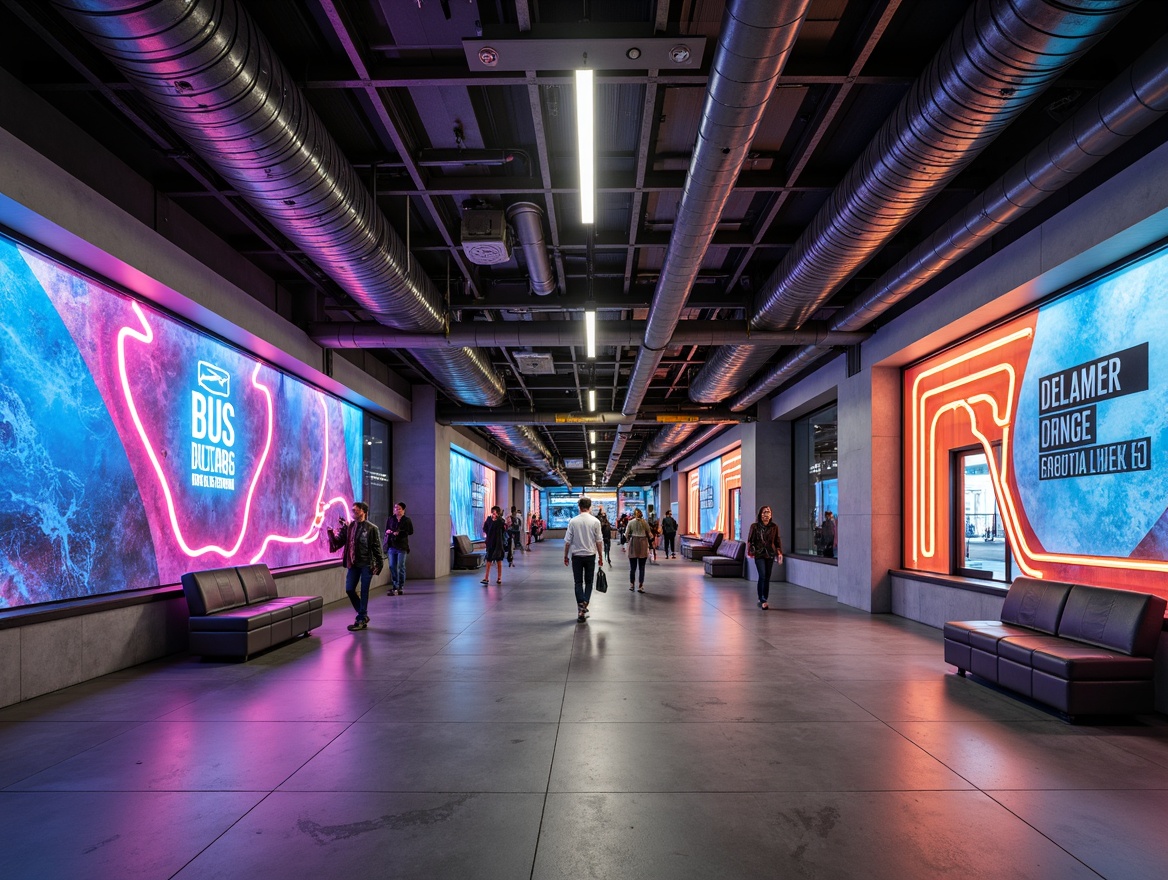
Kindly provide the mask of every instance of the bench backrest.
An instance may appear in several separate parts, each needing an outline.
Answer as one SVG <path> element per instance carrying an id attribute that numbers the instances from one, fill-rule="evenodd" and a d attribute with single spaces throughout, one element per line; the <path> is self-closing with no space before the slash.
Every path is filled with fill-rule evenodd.
<path id="1" fill-rule="evenodd" d="M 716 552 L 717 556 L 728 558 L 737 561 L 742 561 L 745 554 L 745 543 L 740 541 L 726 540 L 720 543 Z"/>
<path id="2" fill-rule="evenodd" d="M 712 537 L 709 543 L 713 552 L 717 552 L 723 541 L 723 533 L 715 531 L 711 533 Z"/>
<path id="3" fill-rule="evenodd" d="M 224 568 L 187 573 L 182 576 L 182 584 L 190 615 L 200 617 L 220 611 L 233 609 L 247 604 L 247 598 L 238 574 L 235 568 Z"/>
<path id="4" fill-rule="evenodd" d="M 1166 602 L 1165 598 L 1143 593 L 1075 585 L 1070 592 L 1058 629 L 1059 636 L 1134 656 L 1152 656 L 1155 651 L 1163 623 Z"/>
<path id="5" fill-rule="evenodd" d="M 473 551 L 472 544 L 468 535 L 456 535 L 453 539 L 455 550 L 459 555 L 470 555 Z"/>
<path id="6" fill-rule="evenodd" d="M 243 587 L 247 604 L 255 604 L 280 597 L 276 585 L 276 584 L 266 564 L 255 564 L 236 568 Z"/>
<path id="7" fill-rule="evenodd" d="M 1001 622 L 1022 626 L 1053 635 L 1058 632 L 1060 620 L 1072 588 L 1071 584 L 1038 580 L 1027 577 L 1018 577 L 1012 583 L 1007 594 L 1001 614 Z"/>

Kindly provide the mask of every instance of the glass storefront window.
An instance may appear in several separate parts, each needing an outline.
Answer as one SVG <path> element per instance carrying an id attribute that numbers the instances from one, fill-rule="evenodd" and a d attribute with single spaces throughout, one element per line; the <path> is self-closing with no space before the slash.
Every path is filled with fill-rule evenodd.
<path id="1" fill-rule="evenodd" d="M 793 551 L 800 554 L 823 556 L 838 556 L 838 532 L 834 549 L 824 538 L 825 531 L 823 526 L 826 513 L 838 514 L 838 496 L 837 459 L 838 455 L 837 406 L 833 404 L 793 423 L 794 437 L 794 472 Z M 826 531 L 834 531 L 834 525 Z"/>
<path id="2" fill-rule="evenodd" d="M 390 461 L 390 427 L 388 422 L 366 413 L 364 423 L 363 499 L 369 506 L 369 520 L 382 528 L 390 513 L 391 503 L 389 499 L 390 487 L 389 465 Z"/>

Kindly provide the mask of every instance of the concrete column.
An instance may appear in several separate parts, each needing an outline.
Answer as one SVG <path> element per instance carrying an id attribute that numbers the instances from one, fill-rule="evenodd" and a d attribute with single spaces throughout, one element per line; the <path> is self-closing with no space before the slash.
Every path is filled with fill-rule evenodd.
<path id="1" fill-rule="evenodd" d="M 899 369 L 886 367 L 867 370 L 844 380 L 838 388 L 839 440 L 839 500 L 837 550 L 839 602 L 872 612 L 883 613 L 891 611 L 891 584 L 888 570 L 901 566 L 901 393 Z"/>
<path id="2" fill-rule="evenodd" d="M 411 549 L 407 564 L 407 577 L 434 578 L 446 576 L 450 573 L 451 518 L 449 508 L 450 474 L 450 452 L 448 440 L 442 435 L 436 421 L 436 389 L 427 385 L 417 385 L 412 387 L 412 421 L 394 424 L 392 471 L 395 499 L 406 500 L 408 514 L 414 524 L 415 532 L 410 541 Z"/>
<path id="3" fill-rule="evenodd" d="M 758 509 L 764 505 L 770 505 L 779 528 L 784 547 L 790 546 L 791 534 L 790 512 L 791 506 L 790 426 L 787 422 L 762 421 L 745 426 L 742 435 L 742 476 L 741 499 L 742 539 L 748 537 L 750 524 L 757 518 Z M 774 581 L 785 580 L 783 566 L 777 566 L 774 575 Z"/>

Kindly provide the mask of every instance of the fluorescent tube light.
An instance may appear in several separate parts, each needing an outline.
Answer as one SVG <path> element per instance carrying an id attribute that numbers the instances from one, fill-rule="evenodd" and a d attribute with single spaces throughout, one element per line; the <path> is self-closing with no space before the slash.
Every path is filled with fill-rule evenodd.
<path id="1" fill-rule="evenodd" d="M 593 430 L 589 431 L 589 435 L 590 443 L 594 445 L 596 442 L 596 432 Z"/>
<path id="2" fill-rule="evenodd" d="M 595 178 L 594 100 L 594 84 L 593 71 L 589 69 L 576 70 L 576 98 L 580 179 L 581 217 L 582 224 L 592 224 L 594 220 Z"/>
<path id="3" fill-rule="evenodd" d="M 588 403 L 590 412 L 596 412 L 596 393 L 595 389 L 589 389 L 588 394 Z"/>
<path id="4" fill-rule="evenodd" d="M 596 356 L 596 311 L 592 308 L 587 308 L 584 313 L 585 332 L 586 340 L 586 357 L 593 360 Z"/>

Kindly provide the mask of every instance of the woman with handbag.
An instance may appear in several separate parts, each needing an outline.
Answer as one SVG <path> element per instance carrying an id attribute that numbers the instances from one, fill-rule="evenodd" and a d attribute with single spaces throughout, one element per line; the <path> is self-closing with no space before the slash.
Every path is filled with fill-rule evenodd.
<path id="1" fill-rule="evenodd" d="M 651 532 L 648 524 L 643 517 L 642 511 L 638 508 L 634 512 L 633 518 L 627 523 L 625 532 L 628 543 L 628 556 L 630 564 L 630 592 L 635 588 L 640 592 L 644 593 L 645 564 L 649 554 L 649 548 L 651 537 Z"/>
<path id="2" fill-rule="evenodd" d="M 768 603 L 770 580 L 774 563 L 783 561 L 781 541 L 777 524 L 772 521 L 772 510 L 768 505 L 759 509 L 757 521 L 751 525 L 747 543 L 747 554 L 754 559 L 758 576 L 757 587 L 759 607 L 765 610 L 770 609 Z"/>

